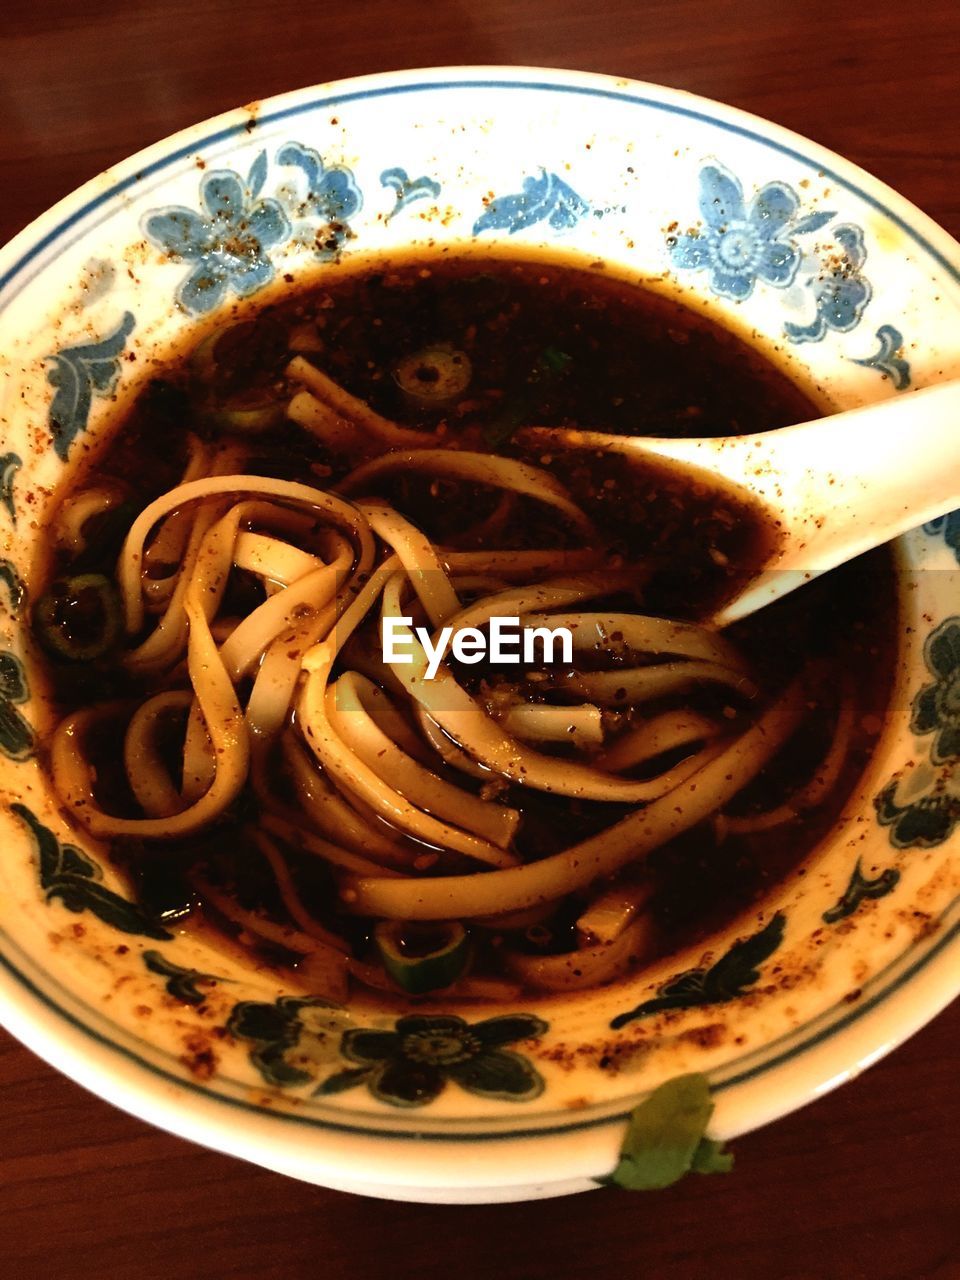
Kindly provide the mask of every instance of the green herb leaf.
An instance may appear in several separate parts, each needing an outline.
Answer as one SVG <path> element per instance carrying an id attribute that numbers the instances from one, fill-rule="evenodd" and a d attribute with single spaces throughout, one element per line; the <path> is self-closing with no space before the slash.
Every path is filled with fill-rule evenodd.
<path id="1" fill-rule="evenodd" d="M 707 1079 L 701 1074 L 688 1074 L 667 1081 L 633 1110 L 618 1164 L 609 1176 L 599 1181 L 629 1190 L 654 1190 L 671 1186 L 688 1172 L 709 1173 L 729 1172 L 734 1159 L 718 1142 L 703 1136 L 714 1108 Z"/>
<path id="2" fill-rule="evenodd" d="M 569 354 L 554 347 L 546 347 L 541 354 L 541 364 L 544 369 L 554 373 L 563 373 L 573 358 Z"/>
<path id="3" fill-rule="evenodd" d="M 727 1173 L 732 1170 L 734 1163 L 733 1153 L 726 1151 L 722 1143 L 710 1138 L 703 1138 L 695 1151 L 691 1167 L 691 1171 L 702 1174 Z"/>
<path id="4" fill-rule="evenodd" d="M 537 392 L 554 383 L 558 376 L 564 374 L 572 359 L 571 355 L 554 347 L 547 347 L 540 353 L 527 379 L 529 386 L 514 402 L 486 424 L 483 435 L 491 448 L 500 448 L 511 439 L 518 427 L 529 424 L 536 412 Z"/>
<path id="5" fill-rule="evenodd" d="M 518 427 L 522 425 L 529 416 L 529 406 L 525 398 L 522 403 L 514 405 L 488 421 L 483 430 L 485 441 L 492 449 L 500 448 L 510 440 Z"/>

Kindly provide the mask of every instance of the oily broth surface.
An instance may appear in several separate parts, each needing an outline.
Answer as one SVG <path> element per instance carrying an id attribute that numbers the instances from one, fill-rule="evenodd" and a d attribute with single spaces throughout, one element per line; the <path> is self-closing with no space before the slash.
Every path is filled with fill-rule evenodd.
<path id="1" fill-rule="evenodd" d="M 754 432 L 814 417 L 819 411 L 784 374 L 738 338 L 672 300 L 590 271 L 515 259 L 449 260 L 431 257 L 335 274 L 245 317 L 218 342 L 215 369 L 183 356 L 162 366 L 97 454 L 81 460 L 61 491 L 116 479 L 137 511 L 181 478 L 187 430 L 217 438 L 211 410 L 223 404 L 241 408 L 271 396 L 290 398 L 283 375 L 292 343 L 312 342 L 305 355 L 376 410 L 408 426 L 440 431 L 440 444 L 521 456 L 556 473 L 595 519 L 613 568 L 626 556 L 647 556 L 654 567 L 644 597 L 644 610 L 673 617 L 702 618 L 766 557 L 771 533 L 755 512 L 696 483 L 588 451 L 553 456 L 524 448 L 514 434 L 523 425 L 563 426 L 625 434 L 722 435 Z M 655 852 L 650 859 L 657 887 L 653 905 L 664 951 L 704 934 L 758 900 L 801 864 L 806 853 L 829 828 L 867 759 L 883 717 L 893 661 L 890 633 L 895 600 L 887 555 L 878 552 L 804 589 L 730 631 L 753 662 L 764 686 L 776 689 L 812 659 L 822 663 L 824 688 L 850 688 L 857 703 L 856 731 L 841 782 L 821 807 L 772 832 L 723 839 L 704 823 Z M 245 796 L 212 832 L 153 853 L 135 841 L 115 841 L 115 859 L 128 869 L 145 903 L 160 914 L 199 906 L 181 873 L 197 860 L 207 862 L 246 906 L 282 912 L 275 890 L 243 833 L 256 808 Z M 523 812 L 521 849 L 526 860 L 548 855 L 616 821 L 629 807 L 557 798 L 509 786 L 501 797 Z M 455 533 L 465 511 L 473 522 L 492 511 L 490 494 L 467 484 L 406 479 L 382 490 L 408 517 L 440 541 Z M 326 487 L 348 469 L 299 428 L 286 422 L 250 439 L 249 470 Z M 399 361 L 434 343 L 467 352 L 474 372 L 466 392 L 454 403 L 427 409 L 404 394 L 393 375 Z M 809 774 L 829 741 L 831 707 L 827 706 L 732 807 L 746 812 L 776 803 Z M 116 663 L 71 664 L 47 663 L 60 713 L 133 691 Z M 129 514 L 107 522 L 78 564 L 54 549 L 37 574 L 42 583 L 64 572 L 112 572 Z M 499 546 L 574 545 L 534 503 L 521 502 L 494 540 Z M 99 793 L 115 810 L 133 812 L 121 778 L 119 728 L 95 743 Z M 305 900 L 329 915 L 330 885 L 322 869 L 307 863 L 294 869 Z M 498 672 L 483 667 L 460 673 L 474 689 L 497 686 Z M 257 599 L 253 586 L 239 575 L 232 589 L 238 613 Z M 558 911 L 551 945 L 563 945 L 576 911 Z M 723 715 L 723 698 L 706 690 L 699 701 Z M 360 955 L 368 942 L 362 923 L 349 924 Z M 291 958 L 259 948 L 274 962 Z M 496 966 L 492 951 L 479 962 Z"/>

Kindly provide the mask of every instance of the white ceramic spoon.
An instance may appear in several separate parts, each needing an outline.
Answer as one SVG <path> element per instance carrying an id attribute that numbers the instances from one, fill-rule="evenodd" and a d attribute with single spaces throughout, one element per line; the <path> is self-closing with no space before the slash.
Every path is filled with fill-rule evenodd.
<path id="1" fill-rule="evenodd" d="M 824 572 L 915 527 L 960 506 L 960 381 L 952 381 L 849 411 L 773 431 L 748 436 L 701 438 L 620 437 L 594 432 L 535 429 L 529 434 L 587 447 L 595 446 L 636 456 L 651 456 L 709 472 L 758 499 L 780 526 L 783 535 L 773 557 L 712 620 L 721 626 L 740 619 Z"/>

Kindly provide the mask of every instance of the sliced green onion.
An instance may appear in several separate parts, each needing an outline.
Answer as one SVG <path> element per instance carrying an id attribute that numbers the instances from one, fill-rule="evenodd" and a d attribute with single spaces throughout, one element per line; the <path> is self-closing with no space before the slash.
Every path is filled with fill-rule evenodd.
<path id="1" fill-rule="evenodd" d="M 276 323 L 265 330 L 263 321 L 243 321 L 216 328 L 206 335 L 191 353 L 190 360 L 194 374 L 205 390 L 203 410 L 208 421 L 224 432 L 236 434 L 257 434 L 277 425 L 283 420 L 285 406 L 262 381 L 259 371 L 281 365 L 288 355 L 286 335 Z"/>
<path id="2" fill-rule="evenodd" d="M 374 938 L 385 969 L 398 985 L 411 994 L 421 994 L 450 986 L 465 972 L 470 956 L 470 939 L 462 924 L 458 922 L 440 922 L 427 926 L 401 921 L 382 921 L 375 927 Z"/>
<path id="3" fill-rule="evenodd" d="M 117 644 L 122 631 L 122 615 L 118 593 L 114 583 L 101 574 L 83 574 L 54 581 L 49 590 L 38 602 L 34 611 L 34 627 L 39 640 L 54 656 L 77 662 L 86 662 L 101 657 Z"/>
<path id="4" fill-rule="evenodd" d="M 552 374 L 560 374 L 566 370 L 572 359 L 569 354 L 554 347 L 547 346 L 542 352 L 539 363 L 542 369 Z"/>
<path id="5" fill-rule="evenodd" d="M 216 369 L 215 348 L 226 329 L 222 326 L 214 329 L 201 340 L 191 353 L 189 359 L 194 373 L 203 383 L 208 383 L 213 379 Z"/>
<path id="6" fill-rule="evenodd" d="M 472 377 L 472 365 L 466 353 L 448 344 L 437 344 L 422 349 L 402 359 L 395 369 L 394 379 L 406 398 L 418 407 L 439 408 L 453 403 L 466 392 Z"/>
<path id="7" fill-rule="evenodd" d="M 277 401 L 260 405 L 240 408 L 226 406 L 218 409 L 209 414 L 209 421 L 224 431 L 239 434 L 256 434 L 279 424 L 283 419 L 285 412 L 285 405 Z"/>

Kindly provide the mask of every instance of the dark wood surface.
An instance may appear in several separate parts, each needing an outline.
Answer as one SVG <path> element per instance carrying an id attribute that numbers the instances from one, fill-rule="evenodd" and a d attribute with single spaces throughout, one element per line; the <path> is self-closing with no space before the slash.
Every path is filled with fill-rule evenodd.
<path id="1" fill-rule="evenodd" d="M 454 1208 L 397 1205 L 317 1190 L 186 1144 L 116 1111 L 59 1076 L 6 1036 L 0 1038 L 0 1276 L 23 1280 L 310 1277 L 557 1277 L 561 1280 L 613 1277 L 874 1280 L 960 1277 L 960 1006 L 955 1006 L 861 1080 L 737 1144 L 737 1171 L 728 1178 L 696 1179 L 649 1197 L 610 1192 L 530 1205 Z M 222 109 L 302 85 L 389 68 L 476 62 L 565 66 L 622 74 L 700 92 L 773 118 L 851 157 L 897 187 L 956 235 L 960 232 L 960 13 L 954 0 L 905 5 L 899 0 L 738 0 L 490 0 L 479 6 L 448 0 L 365 0 L 348 6 L 289 0 L 8 0 L 0 13 L 0 240 L 12 234 L 80 182 L 149 142 Z"/>

